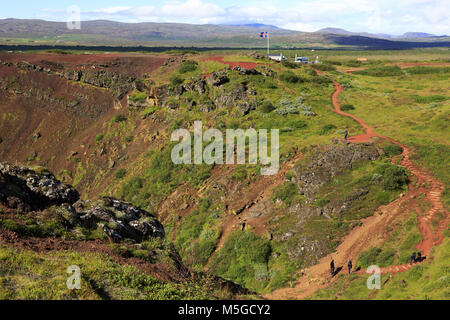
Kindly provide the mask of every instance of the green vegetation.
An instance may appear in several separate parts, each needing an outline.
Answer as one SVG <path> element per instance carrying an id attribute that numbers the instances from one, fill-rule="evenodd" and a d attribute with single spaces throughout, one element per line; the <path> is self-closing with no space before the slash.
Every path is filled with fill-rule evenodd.
<path id="1" fill-rule="evenodd" d="M 126 173 L 126 169 L 120 168 L 122 169 L 118 169 L 115 174 L 115 178 L 118 179 L 123 179 L 126 175 L 127 171 Z"/>
<path id="2" fill-rule="evenodd" d="M 283 60 L 282 63 L 283 66 L 289 69 L 296 69 L 300 67 L 301 65 L 297 63 L 285 60 Z"/>
<path id="3" fill-rule="evenodd" d="M 305 78 L 301 77 L 297 75 L 291 71 L 285 71 L 279 75 L 280 80 L 281 80 L 288 83 L 301 83 L 306 81 Z"/>
<path id="4" fill-rule="evenodd" d="M 336 67 L 330 64 L 317 64 L 313 66 L 315 67 L 314 68 L 321 71 L 336 71 Z"/>
<path id="5" fill-rule="evenodd" d="M 404 74 L 401 68 L 397 66 L 385 66 L 381 67 L 371 68 L 354 72 L 355 74 L 372 76 L 377 77 L 378 77 L 399 76 Z"/>
<path id="6" fill-rule="evenodd" d="M 187 182 L 193 187 L 197 187 L 206 179 L 210 176 L 210 166 L 206 165 L 198 165 L 194 166 L 184 165 L 174 165 L 171 159 L 171 148 L 168 148 L 161 152 L 151 152 L 150 161 L 147 168 L 143 174 L 132 177 L 127 181 L 123 185 L 120 192 L 120 197 L 139 206 L 153 210 L 149 205 L 151 203 L 155 204 L 181 184 Z"/>
<path id="7" fill-rule="evenodd" d="M 147 94 L 138 90 L 134 90 L 134 92 L 129 96 L 129 100 L 134 102 L 138 102 L 141 103 L 145 101 L 147 97 Z"/>
<path id="8" fill-rule="evenodd" d="M 298 194 L 298 188 L 296 184 L 291 182 L 287 182 L 282 185 L 276 188 L 273 192 L 272 199 L 275 200 L 280 200 L 287 204 L 286 205 L 290 206 Z"/>
<path id="9" fill-rule="evenodd" d="M 182 229 L 177 231 L 177 237 L 175 243 L 177 247 L 187 262 L 194 268 L 202 269 L 206 264 L 211 255 L 214 251 L 220 234 L 218 230 L 217 221 L 221 214 L 220 208 L 214 207 L 212 201 L 208 198 L 204 198 L 200 200 L 197 209 L 188 216 L 183 219 Z"/>
<path id="10" fill-rule="evenodd" d="M 172 75 L 170 78 L 170 82 L 172 86 L 178 86 L 182 84 L 183 84 L 184 80 L 183 78 L 178 75 Z"/>
<path id="11" fill-rule="evenodd" d="M 271 252 L 271 247 L 269 241 L 257 237 L 254 233 L 247 231 L 235 231 L 228 236 L 227 240 L 221 249 L 217 252 L 212 261 L 209 270 L 220 276 L 224 277 L 253 290 L 260 291 L 268 284 L 269 273 L 268 266 L 269 259 Z"/>
<path id="12" fill-rule="evenodd" d="M 27 236 L 40 237 L 61 236 L 66 233 L 67 229 L 65 228 L 61 219 L 55 218 L 53 219 L 42 221 L 42 222 L 30 219 L 27 219 L 24 224 L 19 223 L 14 220 L 10 219 L 0 219 L 0 225 L 1 227 L 15 232 L 21 235 Z"/>
<path id="13" fill-rule="evenodd" d="M 120 114 L 115 115 L 112 119 L 112 122 L 118 123 L 126 121 L 127 119 L 124 115 Z"/>
<path id="14" fill-rule="evenodd" d="M 345 104 L 341 106 L 341 110 L 344 111 L 354 110 L 356 108 L 353 105 L 349 104 Z"/>
<path id="15" fill-rule="evenodd" d="M 422 75 L 431 74 L 440 74 L 449 73 L 450 71 L 450 67 L 430 67 L 420 66 L 417 66 L 413 67 L 407 68 L 405 72 L 409 74 L 418 74 Z"/>
<path id="16" fill-rule="evenodd" d="M 103 140 L 104 136 L 104 134 L 98 134 L 95 138 L 95 142 L 101 142 L 99 141 Z"/>
<path id="17" fill-rule="evenodd" d="M 445 101 L 450 99 L 450 97 L 439 95 L 421 96 L 417 95 L 413 95 L 412 98 L 418 103 L 427 103 L 440 102 Z"/>
<path id="18" fill-rule="evenodd" d="M 261 105 L 259 109 L 260 109 L 260 111 L 264 113 L 269 113 L 276 109 L 270 101 L 264 101 Z"/>
<path id="19" fill-rule="evenodd" d="M 162 300 L 193 299 L 210 299 L 221 292 L 215 290 L 205 281 L 192 282 L 188 280 L 182 284 L 173 284 L 160 281 L 138 270 L 134 266 L 117 264 L 113 259 L 101 254 L 60 251 L 48 253 L 36 253 L 31 251 L 0 246 L 0 282 L 2 289 L 0 293 L 0 299 L 50 300 L 97 299 L 109 300 L 114 299 L 122 300 L 135 299 Z M 66 271 L 70 265 L 76 265 L 80 267 L 82 275 L 81 290 L 68 291 L 66 284 L 69 276 Z"/>
<path id="20" fill-rule="evenodd" d="M 385 164 L 378 167 L 375 171 L 374 175 L 378 175 L 382 177 L 382 185 L 383 189 L 388 190 L 399 190 L 403 188 L 407 184 L 409 180 L 404 168 L 402 168 L 392 164 Z"/>
<path id="21" fill-rule="evenodd" d="M 384 152 L 386 153 L 388 157 L 392 157 L 397 156 L 403 153 L 403 148 L 395 144 L 389 144 L 383 148 Z"/>
<path id="22" fill-rule="evenodd" d="M 196 61 L 190 60 L 185 60 L 181 65 L 181 66 L 178 71 L 181 74 L 183 74 L 194 71 L 198 69 L 198 64 Z"/>

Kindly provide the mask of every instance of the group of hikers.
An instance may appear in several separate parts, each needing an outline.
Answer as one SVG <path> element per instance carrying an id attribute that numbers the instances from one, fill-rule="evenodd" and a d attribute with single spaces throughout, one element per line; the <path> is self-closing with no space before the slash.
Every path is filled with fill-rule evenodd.
<path id="1" fill-rule="evenodd" d="M 331 274 L 333 276 L 334 276 L 336 272 L 335 267 L 335 263 L 333 258 L 330 264 Z M 350 259 L 347 264 L 348 272 L 348 274 L 351 274 L 351 271 L 353 267 L 352 261 Z"/>
<path id="2" fill-rule="evenodd" d="M 411 264 L 421 262 L 427 257 L 423 257 L 421 252 L 419 251 L 418 253 L 414 252 L 411 254 L 410 261 Z M 332 261 L 330 263 L 330 268 L 331 276 L 333 276 L 336 274 L 335 263 L 333 258 Z M 350 259 L 347 264 L 348 272 L 350 275 L 353 267 L 352 261 Z M 338 272 L 340 270 L 339 268 Z"/>
<path id="3" fill-rule="evenodd" d="M 414 252 L 411 254 L 410 261 L 411 264 L 419 262 L 421 262 L 427 257 L 422 257 L 422 253 L 419 251 L 418 253 Z"/>

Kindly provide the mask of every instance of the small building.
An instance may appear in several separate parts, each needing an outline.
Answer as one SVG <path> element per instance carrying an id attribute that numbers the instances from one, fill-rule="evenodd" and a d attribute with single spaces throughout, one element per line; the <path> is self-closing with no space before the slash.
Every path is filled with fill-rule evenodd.
<path id="1" fill-rule="evenodd" d="M 268 54 L 267 56 L 269 59 L 281 62 L 282 60 L 286 60 L 286 57 L 281 53 L 279 54 Z"/>
<path id="2" fill-rule="evenodd" d="M 307 57 L 298 57 L 296 54 L 294 62 L 297 63 L 305 64 L 309 64 L 309 58 Z"/>

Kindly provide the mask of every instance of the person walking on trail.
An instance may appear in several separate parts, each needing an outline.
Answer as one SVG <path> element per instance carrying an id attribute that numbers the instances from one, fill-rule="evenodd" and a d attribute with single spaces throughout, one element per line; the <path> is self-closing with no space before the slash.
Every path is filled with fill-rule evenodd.
<path id="1" fill-rule="evenodd" d="M 334 260 L 333 258 L 330 264 L 331 277 L 332 276 L 333 276 L 335 272 L 335 265 Z"/>
<path id="2" fill-rule="evenodd" d="M 412 264 L 416 262 L 416 252 L 413 252 L 410 259 L 410 263 Z"/>
<path id="3" fill-rule="evenodd" d="M 344 136 L 346 141 L 348 138 L 348 131 L 345 131 Z"/>
<path id="4" fill-rule="evenodd" d="M 352 261 L 350 260 L 349 259 L 348 266 L 348 274 L 351 274 L 352 265 Z"/>

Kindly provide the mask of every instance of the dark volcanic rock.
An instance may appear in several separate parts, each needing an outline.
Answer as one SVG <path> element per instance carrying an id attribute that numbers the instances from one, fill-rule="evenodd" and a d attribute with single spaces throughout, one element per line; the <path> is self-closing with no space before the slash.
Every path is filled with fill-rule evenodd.
<path id="1" fill-rule="evenodd" d="M 243 84 L 239 84 L 234 86 L 234 88 L 230 91 L 226 91 L 222 89 L 220 91 L 214 99 L 214 103 L 220 108 L 226 107 L 229 106 L 236 106 L 238 101 L 242 101 L 247 99 L 247 89 L 245 85 Z"/>
<path id="2" fill-rule="evenodd" d="M 94 229 L 101 225 L 103 230 L 110 239 L 116 242 L 125 239 L 131 239 L 140 242 L 152 237 L 165 238 L 165 233 L 163 225 L 157 220 L 155 216 L 146 211 L 125 202 L 111 198 L 107 197 L 95 202 L 83 202 L 75 204 L 77 208 L 82 208 L 82 212 L 78 213 L 79 217 L 79 223 L 85 227 Z"/>
<path id="3" fill-rule="evenodd" d="M 184 85 L 184 89 L 187 91 L 191 91 L 198 92 L 199 94 L 203 94 L 206 93 L 207 89 L 207 83 L 205 80 L 201 79 L 197 80 L 195 80 L 188 83 Z"/>
<path id="4" fill-rule="evenodd" d="M 240 66 L 235 66 L 232 70 L 237 72 L 241 75 L 261 75 L 261 73 L 255 69 L 247 69 Z"/>
<path id="5" fill-rule="evenodd" d="M 256 109 L 256 106 L 250 102 L 244 101 L 245 102 L 240 102 L 237 107 L 238 112 L 243 116 L 247 115 L 252 110 Z"/>
<path id="6" fill-rule="evenodd" d="M 79 199 L 79 193 L 71 186 L 58 180 L 50 173 L 42 168 L 36 168 L 18 167 L 0 163 L 0 201 L 9 207 L 26 210 L 27 209 L 41 209 L 51 205 L 60 205 L 65 203 L 72 204 Z"/>
<path id="7" fill-rule="evenodd" d="M 226 72 L 222 71 L 220 72 L 216 72 L 211 75 L 208 79 L 209 84 L 213 85 L 214 86 L 219 86 L 224 84 L 230 81 L 229 77 L 227 76 Z"/>

